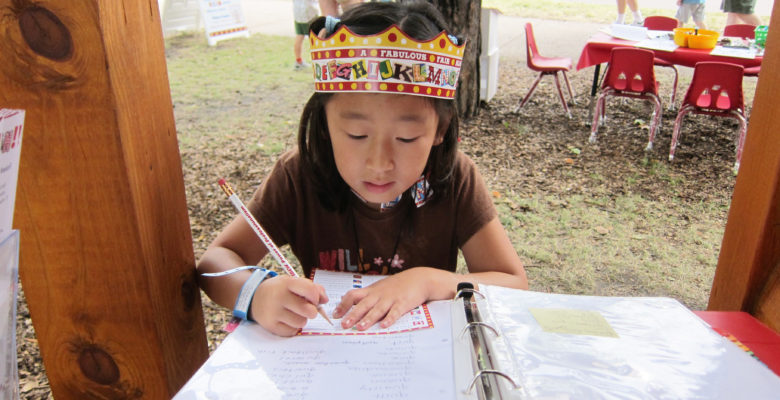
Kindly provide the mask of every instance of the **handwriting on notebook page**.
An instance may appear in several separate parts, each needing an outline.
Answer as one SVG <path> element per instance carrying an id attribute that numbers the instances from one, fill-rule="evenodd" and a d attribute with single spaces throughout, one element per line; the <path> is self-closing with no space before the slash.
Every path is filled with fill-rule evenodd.
<path id="1" fill-rule="evenodd" d="M 361 336 L 299 336 L 283 339 L 286 343 L 282 346 L 282 341 L 251 341 L 257 345 L 250 349 L 253 358 L 259 360 L 264 371 L 282 394 L 284 399 L 297 399 L 301 400 L 322 399 L 324 393 L 334 393 L 334 398 L 343 399 L 348 392 L 350 398 L 399 400 L 419 397 L 422 392 L 426 398 L 453 398 L 454 379 L 449 364 L 451 357 L 452 340 L 442 340 L 423 331 L 385 335 Z M 426 371 L 426 377 L 419 377 L 419 371 Z M 430 340 L 420 340 L 421 336 L 430 336 Z M 334 390 L 334 387 L 344 387 L 344 390 Z M 441 360 L 446 360 L 442 368 Z"/>

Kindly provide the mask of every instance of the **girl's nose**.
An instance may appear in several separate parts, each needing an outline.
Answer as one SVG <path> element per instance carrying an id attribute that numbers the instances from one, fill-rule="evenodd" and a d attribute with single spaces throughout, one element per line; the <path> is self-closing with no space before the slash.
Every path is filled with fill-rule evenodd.
<path id="1" fill-rule="evenodd" d="M 378 138 L 370 141 L 369 146 L 366 163 L 366 167 L 371 171 L 375 173 L 384 173 L 394 168 L 392 142 Z"/>

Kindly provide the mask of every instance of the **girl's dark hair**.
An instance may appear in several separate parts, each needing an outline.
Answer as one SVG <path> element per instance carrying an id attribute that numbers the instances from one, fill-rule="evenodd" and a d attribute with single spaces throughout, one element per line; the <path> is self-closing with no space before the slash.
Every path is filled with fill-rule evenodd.
<path id="1" fill-rule="evenodd" d="M 314 93 L 305 105 L 299 125 L 298 144 L 304 172 L 309 176 L 321 202 L 325 208 L 341 212 L 345 211 L 351 198 L 350 189 L 338 172 L 333 155 L 326 118 L 325 106 L 333 93 Z M 365 35 L 372 35 L 380 32 L 395 24 L 408 35 L 419 41 L 425 41 L 433 38 L 448 28 L 440 12 L 430 4 L 422 2 L 393 3 L 365 3 L 349 10 L 343 14 L 339 25 L 343 24 L 356 34 Z M 459 126 L 458 114 L 453 100 L 426 97 L 432 104 L 439 120 L 437 135 L 442 135 L 442 142 L 432 148 L 424 172 L 430 185 L 429 190 L 430 201 L 434 202 L 446 196 L 451 182 L 457 148 L 457 138 Z M 325 27 L 325 17 L 319 17 L 310 23 L 309 29 L 316 34 Z"/>

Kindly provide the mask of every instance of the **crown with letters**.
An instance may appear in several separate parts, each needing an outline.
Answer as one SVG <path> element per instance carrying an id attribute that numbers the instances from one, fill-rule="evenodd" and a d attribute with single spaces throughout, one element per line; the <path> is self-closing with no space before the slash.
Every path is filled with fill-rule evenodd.
<path id="1" fill-rule="evenodd" d="M 431 40 L 420 42 L 410 37 L 394 24 L 382 32 L 368 36 L 362 36 L 354 33 L 342 24 L 332 35 L 323 40 L 310 31 L 311 52 L 316 92 L 362 92 L 407 94 L 449 99 L 454 98 L 465 47 L 465 43 L 459 45 L 444 31 Z"/>

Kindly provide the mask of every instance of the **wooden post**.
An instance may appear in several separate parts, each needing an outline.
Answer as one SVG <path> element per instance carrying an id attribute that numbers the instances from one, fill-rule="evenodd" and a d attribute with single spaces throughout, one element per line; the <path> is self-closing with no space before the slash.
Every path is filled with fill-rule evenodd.
<path id="1" fill-rule="evenodd" d="M 780 79 L 776 73 L 780 67 L 780 11 L 775 6 L 771 19 L 769 37 L 754 101 L 740 170 L 736 182 L 709 303 L 708 310 L 739 310 L 749 312 L 775 330 L 780 332 L 780 136 L 777 128 L 780 124 Z"/>
<path id="2" fill-rule="evenodd" d="M 0 106 L 27 110 L 14 226 L 21 231 L 21 278 L 52 390 L 56 399 L 113 398 L 171 398 L 208 356 L 199 292 L 195 279 L 194 259 L 157 2 L 153 0 L 0 0 Z"/>

